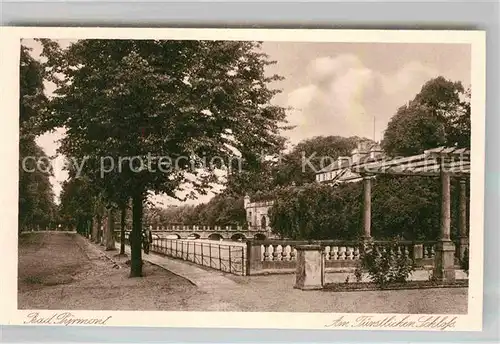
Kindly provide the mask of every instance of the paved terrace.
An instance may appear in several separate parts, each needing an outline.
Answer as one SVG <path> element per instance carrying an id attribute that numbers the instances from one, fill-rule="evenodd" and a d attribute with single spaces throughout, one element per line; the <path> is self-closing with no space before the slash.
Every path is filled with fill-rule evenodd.
<path id="1" fill-rule="evenodd" d="M 74 233 L 38 233 L 28 233 L 20 239 L 19 262 L 20 271 L 18 300 L 20 308 L 112 310 L 232 311 L 328 312 L 401 313 L 465 313 L 467 309 L 467 288 L 382 291 L 342 292 L 314 291 L 303 291 L 294 289 L 294 275 L 242 276 L 230 275 L 190 263 L 153 254 L 145 255 L 144 278 L 128 278 L 129 270 L 125 258 L 117 257 L 117 251 L 105 252 L 103 246 L 92 244 L 86 239 Z M 345 279 L 343 274 L 327 274 L 328 281 Z M 46 300 L 52 300 L 49 306 Z"/>

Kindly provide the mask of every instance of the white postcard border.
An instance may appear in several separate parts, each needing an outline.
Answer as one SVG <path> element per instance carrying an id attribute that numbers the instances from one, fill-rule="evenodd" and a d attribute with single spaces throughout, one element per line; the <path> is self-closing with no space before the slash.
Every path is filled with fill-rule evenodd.
<path id="1" fill-rule="evenodd" d="M 17 325 L 29 324 L 30 314 L 38 313 L 40 318 L 51 319 L 46 325 L 53 325 L 67 313 L 66 318 L 101 319 L 104 324 L 73 325 L 80 326 L 137 326 L 160 327 L 313 329 L 350 329 L 433 330 L 440 331 L 444 329 L 418 326 L 426 316 L 439 317 L 441 322 L 452 321 L 454 325 L 443 330 L 470 331 L 482 330 L 483 276 L 485 129 L 485 91 L 486 63 L 485 33 L 481 31 L 409 30 L 336 30 L 270 29 L 181 29 L 117 28 L 11 27 L 1 27 L 0 32 L 0 68 L 1 72 L 0 107 L 3 117 L 4 131 L 0 137 L 1 149 L 7 168 L 0 169 L 0 178 L 2 185 L 0 196 L 1 207 L 0 226 L 0 251 L 4 255 L 3 275 L 0 280 L 1 298 L 0 324 Z M 137 39 L 188 39 L 317 42 L 414 43 L 450 43 L 471 45 L 471 83 L 472 89 L 471 112 L 471 153 L 470 260 L 468 299 L 468 315 L 434 314 L 386 314 L 263 312 L 170 312 L 125 311 L 17 310 L 17 238 L 18 160 L 19 64 L 20 39 L 38 37 L 60 39 L 106 38 Z M 392 319 L 402 325 L 372 327 L 359 325 L 359 319 L 364 316 L 373 316 L 373 320 Z M 331 326 L 333 321 L 340 318 L 349 321 L 349 326 Z M 418 325 L 407 327 L 402 323 L 413 321 Z M 60 326 L 68 326 L 64 321 L 59 320 Z"/>

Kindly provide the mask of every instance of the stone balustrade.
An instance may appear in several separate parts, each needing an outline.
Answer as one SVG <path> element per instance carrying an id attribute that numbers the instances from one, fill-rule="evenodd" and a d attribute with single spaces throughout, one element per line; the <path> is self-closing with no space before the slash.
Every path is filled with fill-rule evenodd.
<path id="1" fill-rule="evenodd" d="M 207 231 L 219 232 L 223 231 L 228 232 L 247 232 L 251 231 L 258 232 L 263 232 L 262 228 L 254 226 L 249 226 L 245 228 L 239 225 L 210 226 L 202 225 L 179 225 L 175 224 L 159 225 L 146 224 L 142 225 L 146 228 L 151 228 L 153 232 L 157 231 L 158 232 L 209 232 Z M 114 228 L 120 228 L 120 223 L 115 221 Z M 127 223 L 126 227 L 129 231 L 131 228 L 131 224 Z"/>
<path id="2" fill-rule="evenodd" d="M 328 272 L 351 270 L 355 268 L 361 256 L 361 248 L 359 242 L 352 241 L 330 240 L 304 241 L 270 239 L 266 240 L 250 240 L 246 242 L 245 258 L 246 274 L 254 275 L 265 274 L 292 273 L 296 272 L 297 260 L 297 246 L 310 245 L 320 245 L 324 260 L 325 271 Z M 418 267 L 431 268 L 434 263 L 436 241 L 399 241 L 396 249 L 394 253 L 398 255 L 404 255 L 412 259 Z M 372 240 L 373 248 L 380 253 L 389 248 L 393 242 Z M 456 262 L 458 266 L 458 256 L 456 255 Z"/>
<path id="3" fill-rule="evenodd" d="M 300 245 L 320 245 L 323 253 L 326 271 L 331 272 L 354 268 L 359 260 L 361 249 L 358 242 L 350 241 L 328 240 L 306 241 L 274 240 L 266 240 L 258 241 L 257 240 L 247 242 L 247 246 L 250 274 L 295 273 L 297 255 L 297 251 L 296 247 Z M 424 242 L 404 241 L 399 241 L 395 254 L 407 256 L 412 259 L 418 267 L 429 267 L 433 265 L 435 253 L 435 242 L 428 241 Z M 374 249 L 380 252 L 387 249 L 392 242 L 386 241 L 376 241 L 372 241 Z"/>

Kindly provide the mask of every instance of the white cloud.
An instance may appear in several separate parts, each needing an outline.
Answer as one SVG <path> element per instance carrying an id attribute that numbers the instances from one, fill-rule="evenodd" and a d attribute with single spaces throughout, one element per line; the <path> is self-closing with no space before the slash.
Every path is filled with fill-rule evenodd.
<path id="1" fill-rule="evenodd" d="M 381 75 L 380 77 L 382 86 L 385 93 L 389 95 L 397 93 L 405 90 L 408 88 L 412 88 L 416 85 L 420 86 L 426 81 L 433 77 L 437 76 L 438 72 L 434 69 L 424 65 L 416 60 L 408 63 L 391 75 L 385 76 Z"/>
<path id="2" fill-rule="evenodd" d="M 300 126 L 288 133 L 292 141 L 296 142 L 304 138 L 319 135 L 337 135 L 348 136 L 355 135 L 369 137 L 373 137 L 373 119 L 376 115 L 379 129 L 385 128 L 386 122 L 397 106 L 405 103 L 415 95 L 425 81 L 437 75 L 436 71 L 418 62 L 409 62 L 391 74 L 384 73 L 371 69 L 364 64 L 359 57 L 351 54 L 346 54 L 333 57 L 329 56 L 317 58 L 311 61 L 307 69 L 310 83 L 289 92 L 287 105 L 296 109 L 289 114 L 289 119 L 292 124 Z"/>
<path id="3" fill-rule="evenodd" d="M 59 128 L 54 131 L 46 133 L 36 138 L 36 142 L 45 152 L 49 157 L 55 157 L 51 162 L 54 172 L 54 176 L 50 177 L 49 179 L 53 187 L 53 190 L 56 197 L 57 203 L 59 200 L 60 193 L 62 189 L 62 182 L 66 180 L 69 177 L 67 171 L 64 170 L 65 158 L 61 155 L 57 155 L 57 150 L 60 145 L 58 142 L 65 134 L 65 130 L 60 128 Z"/>

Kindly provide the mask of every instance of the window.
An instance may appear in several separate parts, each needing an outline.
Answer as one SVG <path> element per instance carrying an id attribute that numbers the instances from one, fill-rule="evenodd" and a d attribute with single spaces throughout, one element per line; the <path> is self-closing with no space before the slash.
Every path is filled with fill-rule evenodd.
<path id="1" fill-rule="evenodd" d="M 266 217 L 264 214 L 261 218 L 261 229 L 266 229 L 267 227 L 267 222 Z"/>

